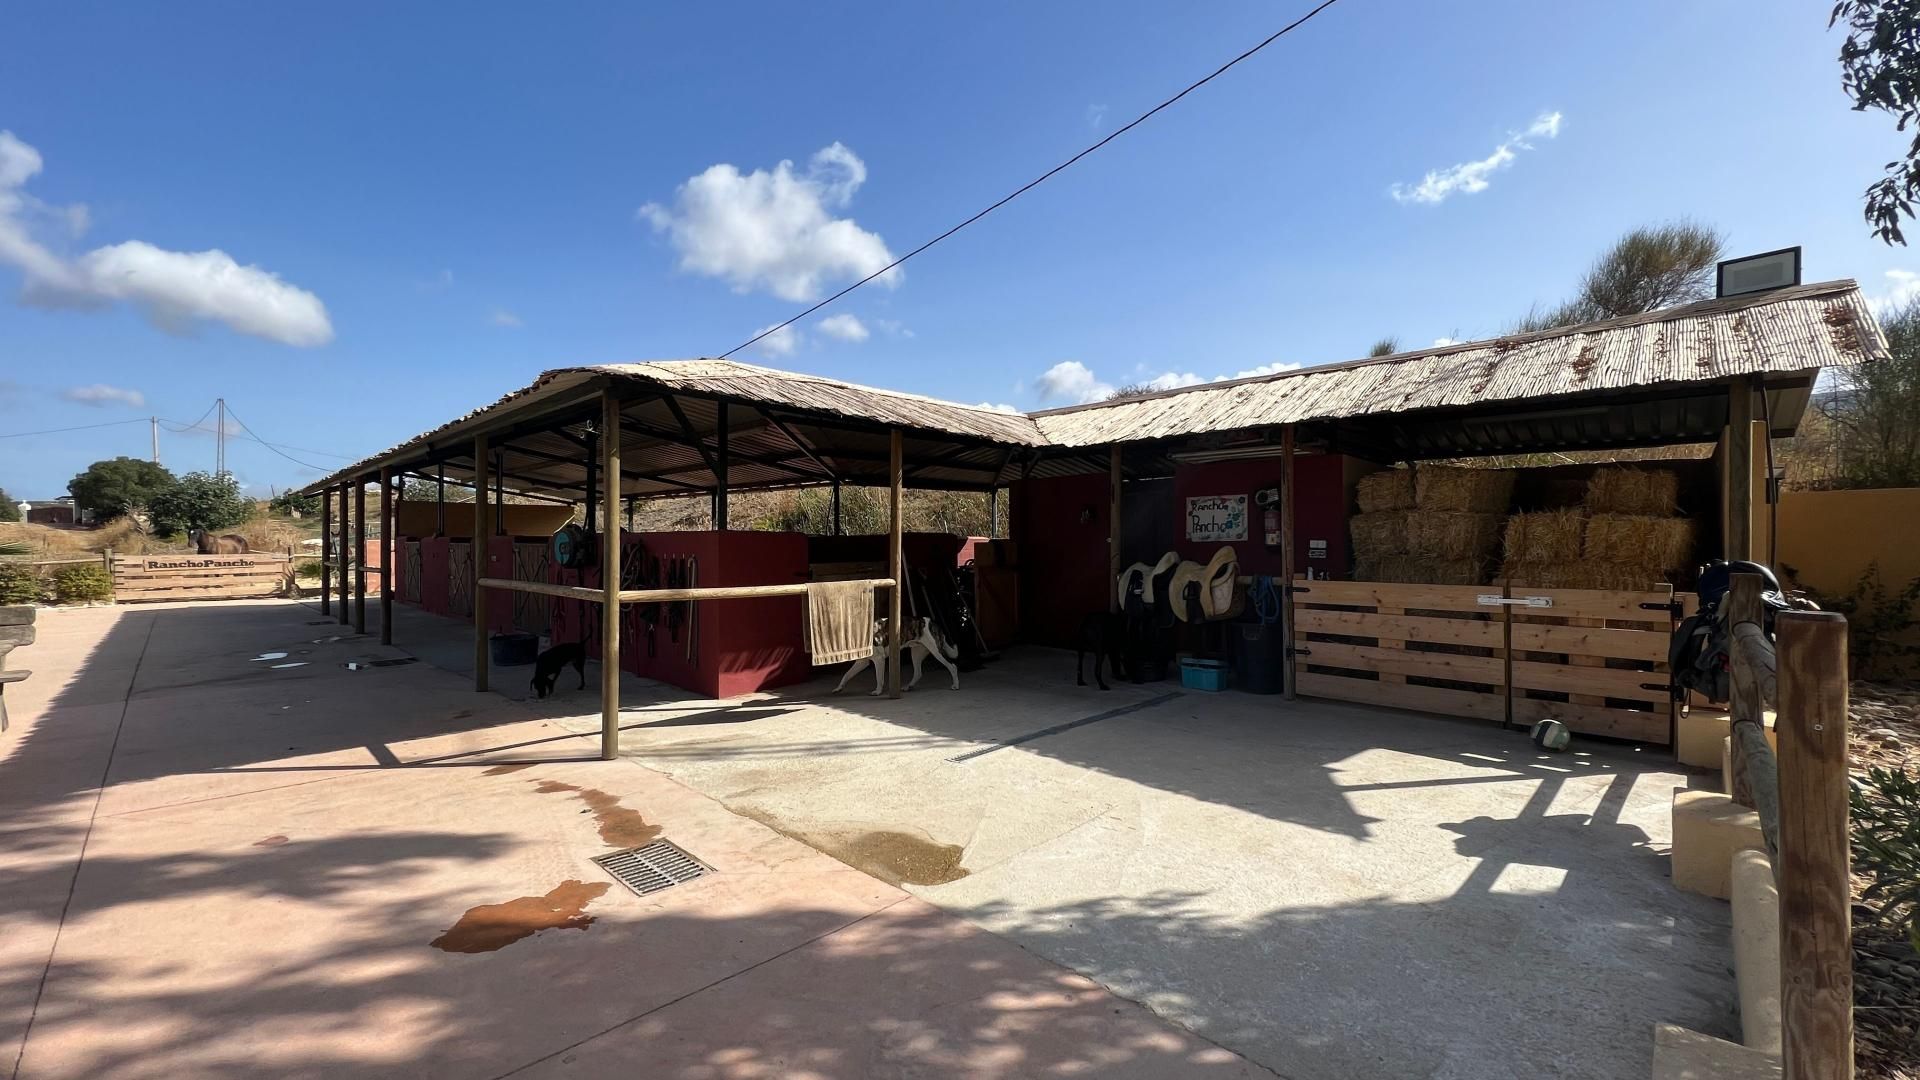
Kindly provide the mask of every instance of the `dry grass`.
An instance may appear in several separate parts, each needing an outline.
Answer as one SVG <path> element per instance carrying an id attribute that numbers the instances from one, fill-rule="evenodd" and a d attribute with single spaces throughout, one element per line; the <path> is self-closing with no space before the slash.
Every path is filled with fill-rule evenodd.
<path id="1" fill-rule="evenodd" d="M 137 554 L 155 550 L 166 550 L 171 546 L 145 533 L 136 521 L 129 518 L 119 518 L 97 529 L 68 529 L 28 523 L 0 523 L 0 542 L 26 543 L 33 554 L 45 557 L 73 556 L 99 552 L 109 548 L 118 552 Z"/>
<path id="2" fill-rule="evenodd" d="M 1637 566 L 1663 571 L 1685 568 L 1694 561 L 1695 541 L 1693 522 L 1687 518 L 1613 514 L 1595 514 L 1587 521 L 1584 554 L 1588 560 Z"/>
<path id="3" fill-rule="evenodd" d="M 1414 474 L 1411 470 L 1395 468 L 1383 470 L 1365 475 L 1357 482 L 1356 498 L 1362 513 L 1375 513 L 1414 508 L 1416 496 Z"/>
<path id="4" fill-rule="evenodd" d="M 1596 469 L 1589 482 L 1585 502 L 1587 509 L 1597 514 L 1615 514 L 1657 516 L 1669 516 L 1677 513 L 1678 475 L 1671 470 L 1612 467 Z"/>
<path id="5" fill-rule="evenodd" d="M 1427 466 L 1416 470 L 1416 503 L 1419 509 L 1433 511 L 1460 511 L 1505 513 L 1509 509 L 1515 480 L 1514 471 Z"/>
<path id="6" fill-rule="evenodd" d="M 1505 520 L 1498 514 L 1455 511 L 1418 510 L 1407 514 L 1407 553 L 1423 559 L 1452 561 L 1463 560 L 1485 562 L 1499 543 Z"/>
<path id="7" fill-rule="evenodd" d="M 1404 511 L 1379 511 L 1354 515 L 1349 521 L 1355 553 L 1360 559 L 1406 554 L 1408 550 L 1408 513 Z"/>
<path id="8" fill-rule="evenodd" d="M 1355 580 L 1416 584 L 1455 585 L 1480 585 L 1487 581 L 1487 562 L 1475 559 L 1436 559 L 1402 555 L 1358 560 L 1355 573 Z"/>
<path id="9" fill-rule="evenodd" d="M 1504 534 L 1504 557 L 1508 564 L 1533 563 L 1576 563 L 1582 556 L 1587 516 L 1577 508 L 1515 514 L 1506 519 Z"/>
<path id="10" fill-rule="evenodd" d="M 221 531 L 235 533 L 245 538 L 251 551 L 265 553 L 281 553 L 290 549 L 299 552 L 301 542 L 308 534 L 285 520 L 274 519 L 261 516 L 252 519 L 232 529 Z"/>

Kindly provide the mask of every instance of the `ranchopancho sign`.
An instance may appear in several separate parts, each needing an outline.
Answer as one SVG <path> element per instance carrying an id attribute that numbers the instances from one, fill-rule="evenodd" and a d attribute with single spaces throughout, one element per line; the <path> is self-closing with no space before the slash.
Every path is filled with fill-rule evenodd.
<path id="1" fill-rule="evenodd" d="M 1223 542 L 1247 539 L 1247 515 L 1248 495 L 1188 497 L 1186 535 L 1190 542 Z"/>

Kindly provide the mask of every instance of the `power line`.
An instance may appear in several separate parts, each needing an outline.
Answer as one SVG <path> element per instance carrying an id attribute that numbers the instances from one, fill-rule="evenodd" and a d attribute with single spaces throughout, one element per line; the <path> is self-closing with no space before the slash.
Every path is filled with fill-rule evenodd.
<path id="1" fill-rule="evenodd" d="M 178 421 L 163 421 L 168 425 L 168 429 L 177 433 L 182 433 L 188 430 L 197 428 L 203 423 L 207 416 L 212 414 L 218 402 L 210 404 L 202 416 L 190 424 L 176 428 L 172 426 Z"/>
<path id="2" fill-rule="evenodd" d="M 890 271 L 1010 202 L 1114 140 L 1304 24 L 1334 4 L 1338 0 L 1324 0 L 1315 7 L 1252 47 L 1123 126 L 990 205 L 891 262 L 884 267 L 845 287 L 794 316 L 763 331 L 747 341 L 719 355 L 723 359 L 801 320 Z"/>
<path id="3" fill-rule="evenodd" d="M 150 418 L 133 418 L 125 420 L 34 431 L 0 434 L 0 438 L 16 438 L 102 428 L 137 423 L 148 423 Z"/>
<path id="4" fill-rule="evenodd" d="M 224 416 L 230 418 L 255 441 L 268 448 L 281 457 L 298 465 L 324 473 L 329 471 L 328 467 L 316 465 L 293 457 L 281 450 L 274 444 L 258 437 L 252 430 L 231 408 L 227 406 L 224 410 Z"/>

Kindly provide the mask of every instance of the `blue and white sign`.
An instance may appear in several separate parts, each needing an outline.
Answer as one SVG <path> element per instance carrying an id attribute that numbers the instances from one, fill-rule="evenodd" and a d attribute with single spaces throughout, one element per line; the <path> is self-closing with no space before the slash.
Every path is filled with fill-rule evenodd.
<path id="1" fill-rule="evenodd" d="M 1187 501 L 1187 537 L 1189 541 L 1205 543 L 1239 541 L 1247 539 L 1248 495 L 1241 495 L 1189 497 Z"/>

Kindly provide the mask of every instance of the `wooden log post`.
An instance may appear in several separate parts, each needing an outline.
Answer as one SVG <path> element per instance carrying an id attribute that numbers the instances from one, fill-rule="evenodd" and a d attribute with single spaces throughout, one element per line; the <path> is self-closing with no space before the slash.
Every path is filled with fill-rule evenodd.
<path id="1" fill-rule="evenodd" d="M 332 529 L 332 500 L 330 491 L 324 489 L 321 494 L 321 518 L 320 529 L 321 551 L 320 586 L 320 611 L 323 616 L 331 614 L 331 590 L 332 576 L 331 565 L 334 560 Z"/>
<path id="2" fill-rule="evenodd" d="M 601 627 L 601 759 L 610 761 L 618 757 L 620 741 L 620 644 L 621 536 L 618 518 L 621 470 L 621 401 L 611 389 L 602 396 L 603 423 L 600 447 L 604 505 L 603 530 L 600 539 L 602 597 L 600 603 Z M 686 629 L 687 634 L 697 632 L 697 624 Z"/>
<path id="3" fill-rule="evenodd" d="M 1283 649 L 1282 670 L 1283 700 L 1293 700 L 1296 695 L 1296 673 L 1294 659 L 1294 626 L 1295 618 L 1292 594 L 1292 583 L 1296 568 L 1295 539 L 1294 456 L 1295 452 L 1296 426 L 1287 423 L 1281 430 L 1280 537 L 1280 561 L 1282 569 L 1280 577 L 1281 615 L 1280 629 Z"/>
<path id="4" fill-rule="evenodd" d="M 890 430 L 889 469 L 889 575 L 895 583 L 889 591 L 888 644 L 889 697 L 897 699 L 902 693 L 903 594 L 907 587 L 903 545 L 903 438 L 898 428 Z"/>
<path id="5" fill-rule="evenodd" d="M 1727 516 L 1724 549 L 1728 560 L 1747 560 L 1752 558 L 1752 440 L 1753 394 L 1747 376 L 1733 378 L 1728 389 L 1729 399 L 1725 471 Z"/>
<path id="6" fill-rule="evenodd" d="M 1116 612 L 1120 609 L 1117 583 L 1122 565 L 1122 492 L 1123 482 L 1122 449 L 1117 443 L 1109 449 L 1109 521 L 1108 556 L 1109 572 L 1106 589 L 1110 612 Z"/>
<path id="7" fill-rule="evenodd" d="M 348 485 L 342 484 L 338 490 L 340 509 L 338 524 L 337 549 L 339 561 L 337 621 L 343 626 L 348 624 L 350 619 L 349 604 L 351 554 L 349 549 L 350 541 L 350 508 Z"/>
<path id="8" fill-rule="evenodd" d="M 393 610 L 395 591 L 394 582 L 398 551 L 394 510 L 394 475 L 391 467 L 382 467 L 380 474 L 380 544 L 382 568 L 380 590 L 381 612 L 381 644 L 392 645 Z"/>
<path id="9" fill-rule="evenodd" d="M 843 535 L 842 526 L 841 482 L 836 478 L 831 484 L 832 535 L 837 536 Z"/>
<path id="10" fill-rule="evenodd" d="M 715 530 L 725 532 L 728 528 L 730 496 L 729 483 L 730 462 L 728 406 L 724 401 L 716 405 L 717 416 L 716 451 L 715 455 L 718 465 L 712 515 Z"/>
<path id="11" fill-rule="evenodd" d="M 490 658 L 487 622 L 487 590 L 479 585 L 480 578 L 487 577 L 488 520 L 487 515 L 488 489 L 488 441 L 486 435 L 475 435 L 472 447 L 474 495 L 470 566 L 471 608 L 474 632 L 475 691 L 485 692 L 488 688 Z"/>
<path id="12" fill-rule="evenodd" d="M 1730 716 L 1734 735 L 1731 760 L 1730 795 L 1739 805 L 1751 808 L 1755 806 L 1750 779 L 1750 768 L 1745 741 L 1738 736 L 1738 725 L 1749 723 L 1764 730 L 1765 703 L 1760 699 L 1760 688 L 1749 676 L 1751 669 L 1740 663 L 1733 663 L 1730 672 Z M 1763 582 L 1757 574 L 1732 574 L 1727 599 L 1726 625 L 1731 628 L 1742 623 L 1757 623 L 1761 617 L 1760 595 Z M 1729 630 L 1729 649 L 1738 648 Z"/>
<path id="13" fill-rule="evenodd" d="M 354 597 L 355 601 L 354 628 L 356 633 L 362 634 L 366 633 L 366 591 L 367 575 L 366 562 L 367 522 L 367 505 L 364 476 L 356 479 L 352 484 L 355 507 L 353 531 L 355 563 Z"/>
<path id="14" fill-rule="evenodd" d="M 1785 1080 L 1843 1080 L 1853 1075 L 1852 983 L 1848 745 L 1848 651 L 1846 619 L 1832 612 L 1784 612 L 1777 616 L 1780 813 L 1778 876 L 1782 980 L 1783 1063 Z"/>

